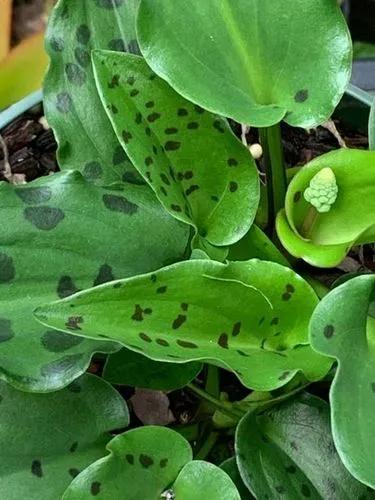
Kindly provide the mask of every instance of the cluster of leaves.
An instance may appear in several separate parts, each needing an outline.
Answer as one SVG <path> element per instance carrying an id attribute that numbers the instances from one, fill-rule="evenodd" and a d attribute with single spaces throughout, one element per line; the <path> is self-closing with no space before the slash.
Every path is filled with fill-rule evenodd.
<path id="1" fill-rule="evenodd" d="M 338 265 L 353 245 L 375 241 L 374 151 L 341 150 L 318 158 L 299 170 L 290 183 L 276 221 L 277 235 L 288 254 L 288 260 L 255 222 L 265 210 L 258 168 L 245 145 L 234 135 L 227 119 L 272 131 L 282 119 L 293 126 L 314 127 L 329 118 L 346 88 L 351 67 L 351 41 L 336 0 L 254 0 L 193 0 L 59 0 L 50 20 L 46 44 L 52 62 L 45 83 L 45 110 L 59 144 L 58 158 L 62 172 L 24 186 L 1 185 L 0 269 L 1 305 L 0 322 L 0 432 L 4 457 L 0 482 L 3 498 L 52 499 L 120 498 L 237 500 L 253 498 L 373 498 L 374 483 L 372 418 L 375 408 L 375 278 L 371 275 L 351 277 L 320 300 L 309 276 L 300 277 L 291 266 L 291 255 L 321 268 Z M 200 450 L 186 428 L 149 426 L 130 429 L 111 439 L 111 430 L 123 431 L 130 422 L 125 401 L 109 383 L 167 391 L 186 387 L 208 400 L 207 442 L 220 433 L 234 436 L 235 454 L 223 463 L 204 461 L 211 448 L 206 442 Z M 241 401 L 230 402 L 219 391 L 218 374 L 230 371 L 251 393 Z M 304 390 L 313 382 L 331 383 L 330 404 Z M 107 357 L 102 377 L 84 374 L 95 352 Z M 190 382 L 209 367 L 205 390 Z M 275 153 L 270 142 L 271 168 Z M 266 229 L 274 230 L 272 217 Z"/>

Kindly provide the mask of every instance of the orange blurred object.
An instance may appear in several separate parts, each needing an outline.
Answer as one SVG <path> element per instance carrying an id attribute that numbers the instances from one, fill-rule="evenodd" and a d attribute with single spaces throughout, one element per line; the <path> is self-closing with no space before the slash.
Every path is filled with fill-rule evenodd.
<path id="1" fill-rule="evenodd" d="M 9 51 L 10 47 L 11 29 L 12 7 L 12 0 L 0 0 L 0 62 L 6 57 Z"/>

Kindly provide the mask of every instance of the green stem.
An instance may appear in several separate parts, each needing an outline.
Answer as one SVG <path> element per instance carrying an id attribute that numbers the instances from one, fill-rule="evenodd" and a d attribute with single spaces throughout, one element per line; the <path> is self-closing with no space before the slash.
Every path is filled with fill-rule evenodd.
<path id="1" fill-rule="evenodd" d="M 205 390 L 211 395 L 216 398 L 218 398 L 220 394 L 219 379 L 219 368 L 215 366 L 211 365 L 207 365 L 207 374 L 205 386 Z"/>
<path id="2" fill-rule="evenodd" d="M 348 84 L 346 91 L 347 94 L 363 103 L 364 104 L 370 107 L 372 106 L 374 100 L 374 96 L 358 87 L 352 84 Z"/>
<path id="3" fill-rule="evenodd" d="M 318 216 L 318 212 L 314 206 L 310 206 L 307 213 L 304 221 L 301 228 L 300 233 L 302 237 L 307 239 L 311 239 L 311 235 L 313 228 Z"/>
<path id="4" fill-rule="evenodd" d="M 244 416 L 245 412 L 235 409 L 231 403 L 218 400 L 204 390 L 198 387 L 195 384 L 191 383 L 187 385 L 187 388 L 193 392 L 199 397 L 209 402 L 224 413 L 230 417 L 234 419 L 242 418 Z"/>
<path id="5" fill-rule="evenodd" d="M 286 174 L 284 164 L 280 125 L 276 125 L 259 129 L 260 139 L 263 150 L 263 155 L 266 172 L 267 180 L 268 206 L 268 225 L 273 228 L 278 211 L 284 207 L 285 201 L 285 197 L 287 186 Z"/>
<path id="6" fill-rule="evenodd" d="M 216 443 L 219 436 L 219 432 L 211 431 L 208 435 L 203 444 L 194 457 L 195 460 L 204 460 L 209 454 L 212 449 Z"/>

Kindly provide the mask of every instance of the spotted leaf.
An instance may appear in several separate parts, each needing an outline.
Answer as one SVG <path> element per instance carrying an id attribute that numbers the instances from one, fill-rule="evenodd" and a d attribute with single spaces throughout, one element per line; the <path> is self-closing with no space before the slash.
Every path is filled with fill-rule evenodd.
<path id="1" fill-rule="evenodd" d="M 246 233 L 254 219 L 259 200 L 259 181 L 254 161 L 248 151 L 233 134 L 225 120 L 194 105 L 179 95 L 167 84 L 153 73 L 142 58 L 128 54 L 119 54 L 97 50 L 93 57 L 96 79 L 103 102 L 119 140 L 140 173 L 150 185 L 165 208 L 178 219 L 194 226 L 200 237 L 214 245 L 222 246 L 234 243 Z"/>
<path id="2" fill-rule="evenodd" d="M 283 119 L 292 126 L 313 127 L 327 120 L 344 93 L 351 71 L 351 43 L 349 33 L 343 16 L 334 0 L 266 0 L 190 0 L 141 0 L 137 24 L 137 32 L 141 50 L 151 68 L 174 87 L 183 96 L 207 109 L 232 118 L 238 122 L 260 127 L 269 126 Z"/>
<path id="3" fill-rule="evenodd" d="M 138 388 L 151 389 L 161 391 L 167 391 L 182 388 L 194 379 L 202 369 L 201 363 L 189 363 L 179 364 L 154 361 L 142 355 L 127 349 L 123 349 L 109 356 L 104 368 L 103 377 L 112 384 L 133 386 Z"/>
<path id="4" fill-rule="evenodd" d="M 328 371 L 331 363 L 328 359 L 315 353 L 309 346 L 307 332 L 309 319 L 317 302 L 315 294 L 306 282 L 291 270 L 277 264 L 255 260 L 225 264 L 207 260 L 192 260 L 170 266 L 154 273 L 120 281 L 80 293 L 71 298 L 38 308 L 35 316 L 49 327 L 65 330 L 74 309 L 74 314 L 82 318 L 79 334 L 97 339 L 98 334 L 106 334 L 110 338 L 155 360 L 182 362 L 204 359 L 211 363 L 233 370 L 246 386 L 259 390 L 270 390 L 284 385 L 301 369 L 310 380 L 319 379 Z M 159 293 L 161 287 L 166 293 Z"/>
<path id="5" fill-rule="evenodd" d="M 107 457 L 94 463 L 81 473 L 72 483 L 63 496 L 63 500 L 85 500 L 97 495 L 103 498 L 113 499 L 118 497 L 119 492 L 128 500 L 136 500 L 140 499 L 157 500 L 163 496 L 167 498 L 195 499 L 201 496 L 209 500 L 220 500 L 224 498 L 230 500 L 241 500 L 232 481 L 224 472 L 213 465 L 202 461 L 192 461 L 192 451 L 188 442 L 178 433 L 168 428 L 151 426 L 134 429 L 116 437 L 108 444 L 107 448 L 110 453 Z"/>
<path id="6" fill-rule="evenodd" d="M 359 244 L 375 242 L 375 179 L 374 175 L 375 159 L 375 152 L 358 150 L 342 149 L 321 156 L 312 161 L 298 172 L 290 183 L 286 196 L 285 209 L 278 214 L 277 223 L 277 229 L 278 235 L 283 245 L 292 255 L 303 259 L 310 264 L 320 267 L 333 267 L 341 262 L 354 244 Z M 314 176 L 323 169 L 328 167 L 333 171 L 338 189 L 337 198 L 328 213 L 320 213 L 304 198 L 303 193 Z"/>
<path id="7" fill-rule="evenodd" d="M 60 498 L 74 477 L 94 461 L 105 455 L 105 447 L 110 438 L 110 431 L 128 426 L 128 413 L 125 401 L 109 384 L 92 375 L 84 375 L 62 391 L 48 394 L 31 394 L 18 391 L 5 383 L 0 381 L 1 408 L 0 421 L 0 440 L 3 457 L 0 466 L 0 485 L 2 498 L 9 500 L 17 500 L 24 498 L 30 500 L 54 500 Z"/>
<path id="8" fill-rule="evenodd" d="M 69 334 L 42 327 L 33 319 L 32 312 L 41 302 L 66 297 L 80 290 L 115 279 L 153 270 L 183 257 L 188 238 L 186 228 L 166 213 L 146 186 L 119 186 L 108 189 L 99 188 L 85 181 L 78 172 L 68 172 L 41 179 L 22 187 L 15 187 L 4 183 L 0 184 L 0 219 L 8 222 L 0 227 L 0 377 L 24 390 L 49 391 L 63 387 L 86 370 L 93 352 L 112 352 L 121 347 L 117 344 L 109 343 L 98 337 L 93 341 L 72 334 L 81 332 L 81 317 L 71 309 L 71 317 L 66 328 Z M 139 248 L 152 248 L 152 252 L 145 254 Z"/>
<path id="9" fill-rule="evenodd" d="M 319 352 L 337 359 L 338 367 L 330 394 L 333 435 L 336 447 L 342 460 L 353 476 L 375 489 L 375 473 L 373 465 L 375 442 L 373 430 L 373 417 L 375 410 L 375 357 L 374 353 L 375 327 L 375 277 L 363 275 L 352 279 L 330 292 L 319 305 L 313 315 L 310 326 L 311 345 Z"/>
<path id="10" fill-rule="evenodd" d="M 365 486 L 354 479 L 344 467 L 335 449 L 330 429 L 329 406 L 324 401 L 306 394 L 258 416 L 250 413 L 245 416 L 237 427 L 235 442 L 236 458 L 240 474 L 244 482 L 256 498 L 285 498 L 292 500 L 307 498 L 314 500 L 359 499 L 371 499 L 372 495 Z"/>
<path id="11" fill-rule="evenodd" d="M 95 85 L 90 56 L 92 50 L 100 48 L 121 51 L 139 52 L 135 34 L 135 12 L 140 0 L 129 0 L 119 2 L 94 0 L 77 1 L 73 0 L 59 0 L 50 17 L 46 40 L 46 48 L 51 61 L 44 87 L 44 107 L 48 121 L 53 129 L 59 145 L 58 152 L 59 165 L 63 169 L 79 168 L 87 180 L 100 184 L 122 180 L 136 183 L 142 181 L 124 152 L 120 147 L 106 115 L 100 104 L 100 100 Z"/>

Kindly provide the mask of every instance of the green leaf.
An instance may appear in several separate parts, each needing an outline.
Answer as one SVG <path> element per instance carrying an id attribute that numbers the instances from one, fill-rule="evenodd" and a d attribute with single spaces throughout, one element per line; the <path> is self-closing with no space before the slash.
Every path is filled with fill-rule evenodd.
<path id="1" fill-rule="evenodd" d="M 31 394 L 20 392 L 0 381 L 1 408 L 0 421 L 0 439 L 2 454 L 0 469 L 0 481 L 1 497 L 7 500 L 54 500 L 59 499 L 74 477 L 94 461 L 105 455 L 105 446 L 110 438 L 109 432 L 128 425 L 128 413 L 125 401 L 109 384 L 92 375 L 85 375 L 61 391 L 49 394 Z"/>
<path id="2" fill-rule="evenodd" d="M 329 500 L 340 499 L 368 499 L 372 498 L 366 487 L 354 479 L 343 466 L 335 449 L 330 430 L 329 407 L 323 400 L 305 394 L 257 417 L 252 414 L 246 415 L 238 425 L 235 442 L 237 462 L 242 479 L 252 492 L 256 498 L 286 498 L 290 500 L 299 500 L 305 498 Z"/>
<path id="3" fill-rule="evenodd" d="M 68 328 L 69 335 L 43 327 L 33 319 L 32 312 L 39 304 L 68 296 L 75 292 L 104 282 L 153 270 L 183 257 L 189 234 L 185 227 L 167 214 L 146 186 L 116 186 L 104 189 L 86 182 L 78 172 L 66 172 L 40 179 L 25 186 L 15 187 L 5 183 L 0 183 L 0 218 L 7 223 L 0 226 L 0 377 L 23 390 L 50 391 L 66 385 L 85 371 L 94 352 L 113 352 L 121 347 L 97 337 L 95 341 L 72 335 L 80 331 L 79 321 L 72 308 Z M 139 250 L 145 248 L 153 249 L 147 254 Z"/>
<path id="4" fill-rule="evenodd" d="M 278 215 L 276 226 L 278 235 L 283 245 L 292 255 L 303 259 L 310 264 L 320 267 L 333 267 L 340 263 L 354 244 L 370 243 L 375 241 L 375 194 L 374 171 L 375 152 L 358 150 L 342 149 L 320 156 L 304 167 L 295 175 L 288 188 L 285 205 L 285 211 L 281 211 Z M 334 173 L 338 189 L 337 199 L 326 213 L 320 213 L 305 199 L 304 194 L 308 188 L 311 181 L 318 173 L 328 168 Z"/>
<path id="5" fill-rule="evenodd" d="M 172 495 L 167 498 L 178 498 L 182 500 L 196 499 L 201 496 L 208 500 L 221 500 L 220 490 L 225 493 L 225 500 L 240 500 L 234 485 L 228 476 L 221 470 L 215 466 L 201 461 L 192 461 L 192 451 L 188 442 L 179 433 L 164 427 L 148 426 L 131 430 L 114 438 L 107 446 L 110 455 L 94 463 L 81 473 L 71 484 L 63 496 L 63 500 L 85 500 L 97 495 L 104 500 L 112 500 L 121 497 L 131 500 L 145 499 L 150 500 L 157 500 L 168 492 Z"/>
<path id="6" fill-rule="evenodd" d="M 199 460 L 195 460 L 186 464 L 180 473 L 175 482 L 172 490 L 175 494 L 175 498 L 186 500 L 195 500 L 199 498 L 203 498 L 209 500 L 241 500 L 239 493 L 232 480 L 222 469 L 211 463 Z"/>
<path id="7" fill-rule="evenodd" d="M 233 457 L 223 462 L 220 466 L 229 476 L 232 480 L 236 486 L 240 495 L 241 500 L 250 500 L 254 498 L 253 496 L 245 485 L 239 473 L 235 457 Z"/>
<path id="8" fill-rule="evenodd" d="M 337 359 L 339 366 L 330 393 L 333 435 L 338 452 L 342 460 L 352 475 L 375 489 L 375 471 L 373 464 L 375 441 L 373 430 L 373 418 L 375 411 L 375 355 L 374 351 L 375 333 L 375 275 L 354 278 L 335 289 L 322 300 L 311 319 L 310 330 L 312 346 L 318 351 Z"/>
<path id="9" fill-rule="evenodd" d="M 142 388 L 163 391 L 175 390 L 183 387 L 193 380 L 202 369 L 201 363 L 187 363 L 183 364 L 169 363 L 154 361 L 142 355 L 127 349 L 122 350 L 109 356 L 104 369 L 103 376 L 106 380 L 113 384 L 120 385 L 127 385 Z"/>
<path id="10" fill-rule="evenodd" d="M 283 119 L 292 126 L 311 128 L 327 120 L 342 97 L 349 79 L 351 70 L 351 42 L 347 26 L 335 0 L 286 0 L 282 2 L 275 0 L 264 1 L 260 0 L 194 0 L 190 2 L 183 0 L 141 0 L 137 24 L 138 37 L 142 53 L 153 70 L 172 85 L 181 95 L 211 111 L 257 127 L 271 126 Z"/>
<path id="11" fill-rule="evenodd" d="M 256 258 L 273 262 L 289 267 L 290 265 L 287 260 L 273 243 L 259 227 L 254 224 L 242 239 L 229 248 L 228 260 L 233 261 L 241 260 L 240 261 Z"/>
<path id="12" fill-rule="evenodd" d="M 135 13 L 140 0 L 118 0 L 114 1 L 96 0 L 73 2 L 69 0 L 59 0 L 50 17 L 46 38 L 46 48 L 51 60 L 44 86 L 44 107 L 48 121 L 54 131 L 59 146 L 58 153 L 59 166 L 63 169 L 80 169 L 86 179 L 92 182 L 104 184 L 109 182 L 122 180 L 137 183 L 142 181 L 119 144 L 101 104 L 95 85 L 91 61 L 91 50 L 99 48 L 139 53 L 135 32 Z"/>
<path id="13" fill-rule="evenodd" d="M 269 390 L 285 385 L 301 369 L 311 381 L 319 379 L 328 371 L 331 364 L 330 360 L 314 353 L 308 342 L 308 322 L 317 302 L 316 295 L 307 283 L 291 270 L 276 264 L 255 259 L 247 262 L 234 262 L 226 265 L 207 260 L 192 260 L 167 267 L 149 275 L 139 276 L 82 292 L 71 298 L 38 308 L 35 315 L 42 323 L 64 331 L 74 308 L 74 315 L 80 318 L 80 335 L 96 338 L 100 334 L 156 360 L 183 362 L 194 360 L 206 360 L 210 363 L 232 369 L 246 386 L 258 390 Z"/>
<path id="14" fill-rule="evenodd" d="M 259 181 L 256 166 L 249 152 L 233 134 L 225 120 L 209 113 L 187 101 L 179 95 L 166 83 L 153 73 L 141 57 L 98 50 L 93 56 L 95 75 L 101 98 L 120 142 L 138 170 L 151 186 L 160 201 L 173 216 L 195 227 L 200 236 L 214 245 L 223 246 L 233 243 L 242 237 L 250 227 L 255 216 L 259 200 Z"/>
<path id="15" fill-rule="evenodd" d="M 165 427 L 147 426 L 131 430 L 114 438 L 107 446 L 109 455 L 93 464 L 81 473 L 71 484 L 63 496 L 63 500 L 80 500 L 91 499 L 94 493 L 104 500 L 113 500 L 121 495 L 128 500 L 148 499 L 161 499 L 161 494 L 171 485 L 185 464 L 192 460 L 192 451 L 188 442 L 176 432 Z"/>
<path id="16" fill-rule="evenodd" d="M 372 105 L 369 118 L 369 146 L 370 150 L 375 150 L 375 97 Z"/>

